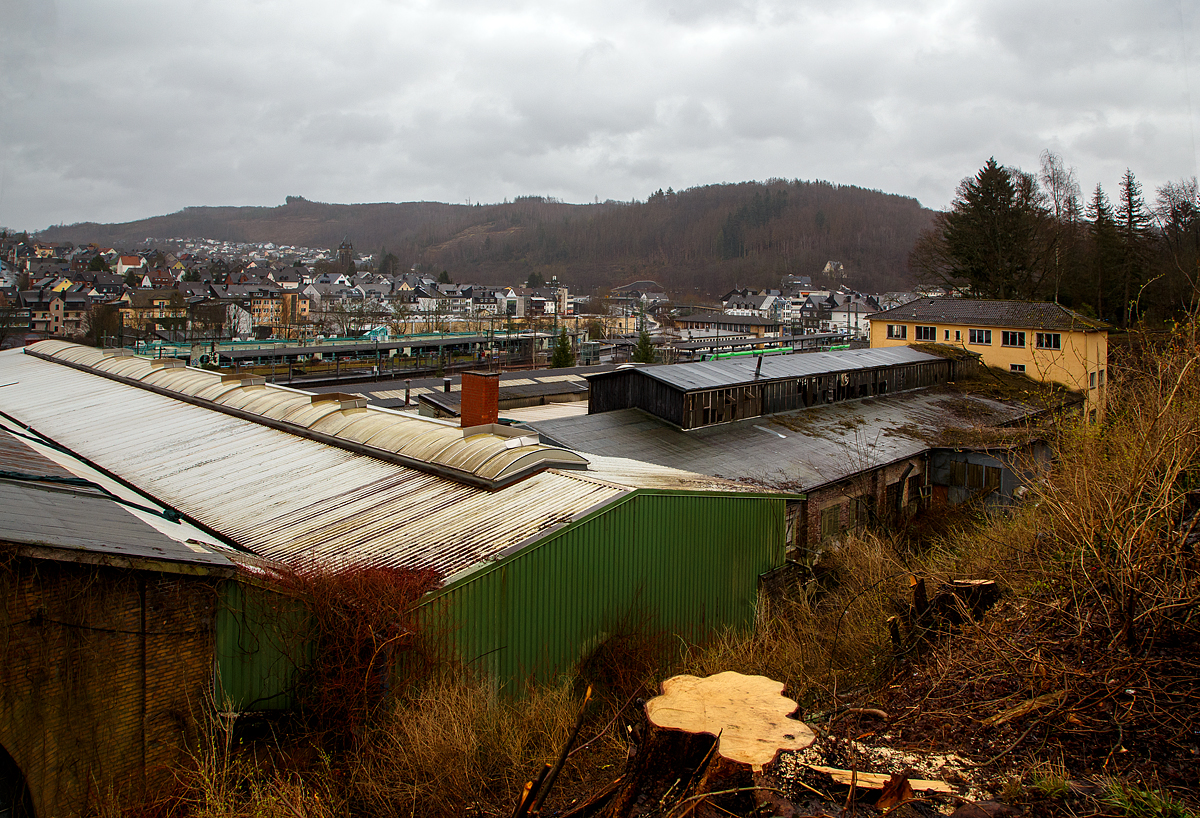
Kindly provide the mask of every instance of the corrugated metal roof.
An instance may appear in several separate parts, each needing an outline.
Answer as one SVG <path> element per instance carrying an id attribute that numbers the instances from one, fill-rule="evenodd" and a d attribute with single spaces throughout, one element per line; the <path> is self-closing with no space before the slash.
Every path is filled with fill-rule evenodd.
<path id="1" fill-rule="evenodd" d="M 354 444 L 382 456 L 396 456 L 415 469 L 425 468 L 458 479 L 494 487 L 550 466 L 573 468 L 586 466 L 586 461 L 576 453 L 541 444 L 533 437 L 523 441 L 521 457 L 510 456 L 514 440 L 500 435 L 465 431 L 454 425 L 376 407 L 366 408 L 363 396 L 313 395 L 286 387 L 263 384 L 261 378 L 231 376 L 183 367 L 181 361 L 157 360 L 124 354 L 124 350 L 108 352 L 58 341 L 45 341 L 28 348 L 33 354 L 126 379 L 139 386 L 158 389 L 187 399 L 210 402 L 224 409 L 235 410 L 292 433 L 328 435 L 333 445 Z"/>
<path id="2" fill-rule="evenodd" d="M 0 508 L 5 509 L 0 521 L 0 541 L 75 554 L 91 554 L 107 561 L 114 557 L 139 564 L 182 563 L 209 570 L 214 569 L 232 571 L 234 564 L 212 550 L 168 537 L 137 517 L 98 486 L 86 484 L 66 469 L 42 456 L 4 431 L 0 431 L 0 465 L 8 475 L 0 478 Z M 79 485 L 63 483 L 75 479 Z"/>
<path id="3" fill-rule="evenodd" d="M 726 482 L 652 465 L 602 458 L 586 472 L 546 469 L 495 492 L 308 439 L 141 388 L 11 350 L 0 353 L 0 380 L 16 382 L 0 390 L 0 410 L 250 551 L 270 559 L 330 563 L 366 562 L 398 566 L 429 566 L 448 576 L 528 541 L 579 514 L 620 499 L 634 489 L 737 490 Z M 525 467 L 521 460 L 536 454 L 519 445 L 492 455 L 478 471 L 486 477 Z M 460 435 L 458 453 L 469 460 L 486 454 L 489 445 Z M 370 415 L 366 410 L 338 411 L 326 417 L 344 424 Z M 435 433 L 425 443 L 436 447 L 441 441 Z"/>
<path id="4" fill-rule="evenodd" d="M 938 357 L 906 347 L 885 348 L 806 353 L 780 356 L 763 356 L 759 378 L 754 376 L 760 357 L 752 356 L 737 359 L 677 364 L 639 368 L 634 371 L 684 391 L 710 389 L 789 378 L 802 377 L 890 366 L 939 361 Z M 610 374 L 606 373 L 590 376 L 595 379 L 624 375 L 631 369 Z"/>

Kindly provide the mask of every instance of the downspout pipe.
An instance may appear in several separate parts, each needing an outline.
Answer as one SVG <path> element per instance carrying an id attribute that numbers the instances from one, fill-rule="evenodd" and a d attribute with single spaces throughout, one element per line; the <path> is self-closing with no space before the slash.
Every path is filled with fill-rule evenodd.
<path id="1" fill-rule="evenodd" d="M 900 489 L 897 493 L 896 506 L 895 510 L 898 514 L 902 512 L 903 508 L 904 490 L 904 483 L 908 476 L 915 467 L 913 463 L 909 462 L 899 478 Z"/>

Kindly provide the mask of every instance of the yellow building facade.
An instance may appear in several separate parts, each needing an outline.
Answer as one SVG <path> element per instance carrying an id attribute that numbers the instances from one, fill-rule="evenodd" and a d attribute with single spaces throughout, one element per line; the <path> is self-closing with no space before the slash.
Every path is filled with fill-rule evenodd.
<path id="1" fill-rule="evenodd" d="M 1035 380 L 1060 384 L 1084 394 L 1089 415 L 1096 418 L 1103 414 L 1108 370 L 1108 326 L 1054 303 L 949 298 L 925 298 L 869 316 L 871 348 L 928 343 L 945 344 L 978 353 L 985 365 L 1024 374 Z"/>

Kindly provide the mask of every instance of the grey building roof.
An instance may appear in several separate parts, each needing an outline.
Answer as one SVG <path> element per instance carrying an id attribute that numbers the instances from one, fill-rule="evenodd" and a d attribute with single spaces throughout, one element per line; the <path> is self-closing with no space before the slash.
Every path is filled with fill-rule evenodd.
<path id="1" fill-rule="evenodd" d="M 231 572 L 234 564 L 210 548 L 173 539 L 142 520 L 102 487 L 79 477 L 40 454 L 0 428 L 0 508 L 4 509 L 0 524 L 0 540 L 53 558 L 148 568 L 163 568 L 162 563 L 186 565 L 206 571 Z"/>
<path id="2" fill-rule="evenodd" d="M 763 356 L 759 376 L 755 377 L 759 359 L 755 356 L 724 360 L 678 364 L 643 368 L 639 370 L 644 375 L 684 391 L 710 389 L 786 378 L 811 376 L 907 364 L 934 362 L 938 357 L 906 347 L 889 347 L 885 348 L 821 352 L 776 356 Z"/>
<path id="3" fill-rule="evenodd" d="M 897 307 L 870 315 L 870 320 L 885 321 L 921 321 L 1023 329 L 1046 329 L 1084 331 L 1107 330 L 1108 325 L 1051 302 L 1039 302 L 950 298 L 921 298 Z"/>
<path id="4" fill-rule="evenodd" d="M 739 481 L 748 481 L 794 491 L 809 491 L 884 465 L 918 455 L 931 448 L 946 431 L 1009 423 L 1037 412 L 1033 407 L 956 394 L 943 389 L 926 389 L 879 398 L 846 401 L 821 407 L 683 431 L 637 408 L 529 423 L 546 439 L 591 455 L 630 457 L 663 466 Z"/>
<path id="5" fill-rule="evenodd" d="M 599 457 L 588 462 L 586 470 L 549 468 L 494 490 L 450 479 L 235 416 L 17 350 L 0 352 L 0 395 L 0 410 L 239 546 L 267 559 L 335 564 L 359 563 L 434 568 L 446 576 L 545 537 L 573 518 L 616 501 L 638 489 L 747 492 L 748 487 L 626 459 Z M 503 447 L 500 463 L 510 463 L 541 446 L 516 437 L 513 448 L 485 433 L 466 438 L 457 426 L 383 411 L 310 401 L 311 394 L 260 385 L 242 386 L 217 378 L 210 388 L 222 391 L 221 399 L 248 403 L 281 410 L 283 401 L 347 436 L 363 422 L 385 421 L 370 440 L 385 436 L 396 445 L 428 445 L 432 457 L 456 448 L 464 454 L 463 467 L 477 468 L 469 458 L 481 444 Z M 211 372 L 163 366 L 153 377 L 197 385 L 214 380 Z M 40 349 L 89 360 L 96 351 L 59 342 L 42 342 Z M 122 370 L 130 379 L 149 362 L 116 355 L 102 365 Z"/>

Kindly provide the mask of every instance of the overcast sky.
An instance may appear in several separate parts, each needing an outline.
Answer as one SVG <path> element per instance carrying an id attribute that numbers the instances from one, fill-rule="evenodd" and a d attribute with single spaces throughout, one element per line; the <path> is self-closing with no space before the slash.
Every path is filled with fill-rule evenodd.
<path id="1" fill-rule="evenodd" d="M 85 220 L 123 221 L 168 213 L 190 205 L 277 205 L 289 194 L 327 202 L 414 201 L 491 202 L 534 193 L 574 202 L 643 199 L 655 189 L 772 178 L 822 179 L 913 196 L 930 208 L 948 207 L 957 184 L 992 156 L 1007 165 L 1036 169 L 1040 152 L 1049 147 L 1076 169 L 1085 195 L 1100 181 L 1111 194 L 1128 165 L 1153 197 L 1157 185 L 1197 174 L 1196 132 L 1200 127 L 1200 4 L 1193 0 L 865 0 L 768 2 L 704 0 L 337 0 L 0 0 L 0 225 L 30 229 Z"/>

